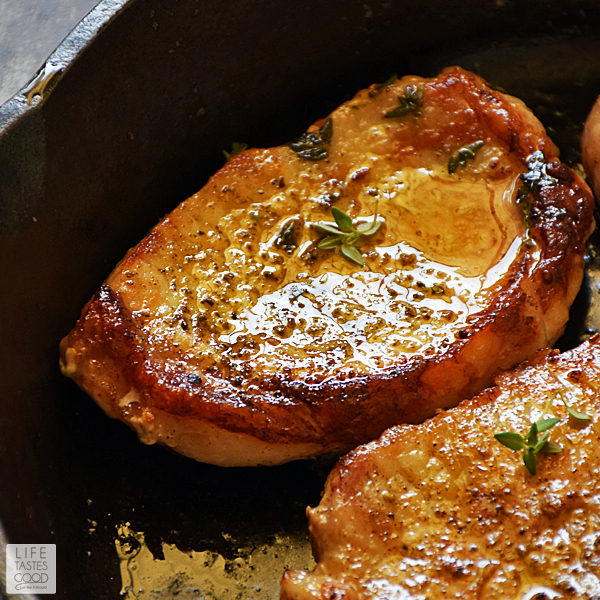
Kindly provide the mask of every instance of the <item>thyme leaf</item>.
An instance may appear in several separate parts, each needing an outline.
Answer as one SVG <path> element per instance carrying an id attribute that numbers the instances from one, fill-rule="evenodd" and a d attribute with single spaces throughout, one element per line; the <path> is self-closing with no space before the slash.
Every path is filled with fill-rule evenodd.
<path id="1" fill-rule="evenodd" d="M 384 114 L 384 118 L 399 118 L 417 110 L 422 103 L 423 93 L 423 85 L 416 86 L 408 85 L 404 96 L 398 96 L 399 106 L 391 110 Z"/>
<path id="2" fill-rule="evenodd" d="M 570 417 L 577 421 L 587 422 L 591 420 L 591 416 L 586 413 L 578 411 L 572 408 L 568 405 L 561 392 L 557 392 L 558 396 L 563 403 Z"/>
<path id="3" fill-rule="evenodd" d="M 361 223 L 357 225 L 357 232 L 363 235 L 369 236 L 375 233 L 380 227 L 381 223 L 377 221 L 369 223 Z"/>
<path id="4" fill-rule="evenodd" d="M 523 450 L 523 460 L 529 472 L 534 476 L 537 469 L 537 461 L 536 456 L 538 453 L 549 454 L 557 454 L 563 451 L 561 446 L 549 441 L 549 430 L 562 420 L 557 417 L 553 417 L 546 419 L 541 419 L 533 423 L 526 436 L 524 437 L 514 432 L 505 432 L 499 433 L 494 436 L 496 440 L 513 451 L 518 451 Z M 576 410 L 572 408 L 568 405 L 561 392 L 557 390 L 556 395 L 563 403 L 570 417 L 575 420 L 582 422 L 591 421 L 590 415 Z M 540 438 L 538 440 L 538 434 L 542 434 Z"/>
<path id="5" fill-rule="evenodd" d="M 359 251 L 354 245 L 351 245 L 342 243 L 341 247 L 341 251 L 343 255 L 344 255 L 348 258 L 361 266 L 364 266 L 364 260 L 361 253 Z"/>
<path id="6" fill-rule="evenodd" d="M 282 228 L 275 242 L 275 245 L 282 248 L 290 254 L 297 245 L 296 242 L 295 230 L 296 220 L 292 219 Z"/>
<path id="7" fill-rule="evenodd" d="M 565 404 L 568 414 L 574 419 L 580 421 L 591 421 L 591 416 L 586 413 L 580 412 L 573 409 L 567 405 Z"/>
<path id="8" fill-rule="evenodd" d="M 336 207 L 332 207 L 331 212 L 339 229 L 346 232 L 354 231 L 352 220 L 345 212 Z"/>
<path id="9" fill-rule="evenodd" d="M 523 461 L 527 469 L 531 475 L 535 475 L 537 471 L 537 453 L 556 454 L 562 452 L 562 447 L 549 441 L 550 429 L 562 420 L 559 418 L 550 418 L 548 419 L 541 419 L 533 423 L 530 428 L 525 437 L 515 432 L 503 432 L 494 435 L 495 439 L 504 446 L 514 451 L 519 451 L 523 450 Z M 537 438 L 541 432 L 542 436 Z"/>
<path id="10" fill-rule="evenodd" d="M 336 234 L 337 235 L 332 235 L 328 236 L 322 240 L 317 246 L 321 249 L 332 249 L 337 247 L 342 244 L 342 237 Z"/>
<path id="11" fill-rule="evenodd" d="M 329 233 L 336 236 L 340 234 L 340 231 L 334 225 L 330 225 L 325 223 L 321 224 L 322 223 L 313 223 L 312 226 L 326 233 Z"/>
<path id="12" fill-rule="evenodd" d="M 224 150 L 222 151 L 225 158 L 227 160 L 245 150 L 248 149 L 248 144 L 244 143 L 234 142 L 232 144 L 232 151 L 228 152 Z"/>
<path id="13" fill-rule="evenodd" d="M 527 161 L 528 171 L 519 176 L 523 182 L 517 194 L 516 204 L 520 207 L 523 213 L 527 230 L 532 227 L 531 213 L 532 206 L 531 201 L 531 195 L 540 188 L 551 186 L 556 184 L 556 179 L 547 174 L 547 165 L 542 151 L 537 151 L 528 157 Z"/>
<path id="14" fill-rule="evenodd" d="M 532 451 L 536 454 L 544 447 L 547 442 L 549 438 L 550 432 L 546 431 L 539 440 L 538 439 L 532 448 Z"/>
<path id="15" fill-rule="evenodd" d="M 354 244 L 364 236 L 368 236 L 372 235 L 378 231 L 381 225 L 381 221 L 378 221 L 378 205 L 376 200 L 372 222 L 368 223 L 361 223 L 355 228 L 351 217 L 337 207 L 332 207 L 331 212 L 336 224 L 314 223 L 313 227 L 325 233 L 329 234 L 320 241 L 317 248 L 328 250 L 340 247 L 341 253 L 347 258 L 359 265 L 364 266 L 364 260 L 362 255 Z"/>
<path id="16" fill-rule="evenodd" d="M 538 434 L 539 433 L 545 432 L 554 426 L 562 420 L 559 418 L 551 418 L 549 419 L 540 420 L 535 423 Z"/>
<path id="17" fill-rule="evenodd" d="M 340 234 L 340 232 L 338 228 L 334 225 L 330 225 L 325 223 L 313 223 L 312 226 L 326 233 L 329 233 L 336 236 Z"/>
<path id="18" fill-rule="evenodd" d="M 525 223 L 527 230 L 531 229 L 532 224 L 531 217 L 531 204 L 530 195 L 531 191 L 529 187 L 524 183 L 519 189 L 517 196 L 516 203 L 522 211 L 524 217 Z"/>
<path id="19" fill-rule="evenodd" d="M 398 77 L 396 73 L 394 73 L 383 83 L 378 85 L 377 87 L 383 89 L 388 87 L 394 83 L 398 80 Z"/>
<path id="20" fill-rule="evenodd" d="M 558 445 L 551 442 L 547 441 L 544 446 L 540 450 L 541 453 L 553 454 L 557 454 L 563 452 L 562 447 Z"/>
<path id="21" fill-rule="evenodd" d="M 474 159 L 478 150 L 485 144 L 480 140 L 461 148 L 454 154 L 450 158 L 448 164 L 448 170 L 449 174 L 455 173 L 459 167 L 466 167 L 468 159 Z"/>
<path id="22" fill-rule="evenodd" d="M 289 144 L 292 149 L 297 153 L 298 157 L 313 161 L 317 161 L 328 158 L 328 150 L 327 145 L 331 142 L 333 135 L 333 123 L 331 118 L 328 118 L 318 131 L 312 132 L 307 132 Z"/>
<path id="23" fill-rule="evenodd" d="M 504 433 L 495 434 L 494 438 L 495 437 L 500 443 L 514 451 L 519 451 L 525 448 L 526 444 L 522 436 L 514 432 L 502 432 Z"/>
<path id="24" fill-rule="evenodd" d="M 525 465 L 527 469 L 531 475 L 535 475 L 537 471 L 537 459 L 531 447 L 527 447 L 523 454 L 523 460 Z"/>
<path id="25" fill-rule="evenodd" d="M 370 91 L 368 95 L 372 98 L 378 95 L 380 91 L 388 87 L 394 83 L 398 80 L 397 74 L 393 74 L 383 83 L 376 85 L 375 88 Z"/>

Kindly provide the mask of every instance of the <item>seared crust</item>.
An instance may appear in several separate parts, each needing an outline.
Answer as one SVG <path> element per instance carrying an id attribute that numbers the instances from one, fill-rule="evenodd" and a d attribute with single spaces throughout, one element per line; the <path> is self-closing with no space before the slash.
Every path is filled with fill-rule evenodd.
<path id="1" fill-rule="evenodd" d="M 597 197 L 600 191 L 600 96 L 594 104 L 586 121 L 581 141 L 582 153 L 582 160 L 588 181 L 593 188 Z"/>
<path id="2" fill-rule="evenodd" d="M 230 159 L 197 195 L 184 202 L 129 253 L 86 307 L 74 330 L 61 343 L 61 368 L 97 401 L 109 415 L 129 423 L 146 443 L 161 442 L 197 459 L 223 465 L 274 464 L 329 452 L 344 452 L 381 434 L 387 427 L 401 422 L 416 423 L 486 387 L 495 375 L 554 342 L 562 332 L 582 278 L 585 241 L 593 228 L 593 201 L 587 185 L 558 159 L 540 124 L 521 102 L 493 91 L 480 79 L 455 67 L 434 79 L 406 78 L 387 87 L 373 86 L 331 114 L 334 128 L 327 161 L 311 162 L 300 158 L 288 147 L 247 151 Z M 417 320 L 371 310 L 364 314 L 386 334 L 349 336 L 345 318 L 337 321 L 337 338 L 296 328 L 304 313 L 283 321 L 281 314 L 293 308 L 292 288 L 338 274 L 342 284 L 365 285 L 365 304 L 381 302 L 386 311 L 400 289 L 401 307 L 409 315 L 419 311 Z M 442 207 L 428 212 L 427 220 L 440 213 L 438 225 L 449 230 L 450 253 L 418 221 L 408 230 L 412 213 L 381 182 L 403 173 L 418 190 L 423 165 L 444 191 L 457 184 L 485 190 L 473 219 L 489 218 L 494 224 L 489 248 L 470 235 L 468 219 L 455 232 Z M 364 247 L 365 271 L 334 252 L 315 248 L 320 236 L 309 223 L 328 219 L 331 202 L 360 219 L 368 219 L 374 209 L 366 202 L 373 189 L 387 224 Z M 419 113 L 399 119 L 383 119 L 382 114 L 410 85 L 424 87 Z M 475 160 L 454 176 L 446 172 L 449 156 L 476 139 L 486 142 Z M 304 227 L 301 240 L 291 252 L 271 244 L 291 213 Z M 525 202 L 529 229 L 515 204 L 523 174 L 529 172 L 531 186 Z M 284 309 L 270 313 L 262 301 L 278 295 Z M 227 287 L 250 290 L 246 296 L 218 296 Z M 409 279 L 441 277 L 440 284 L 405 283 Z M 410 332 L 411 349 L 400 335 L 398 351 L 390 341 L 404 331 Z M 300 290 L 316 307 L 314 285 Z M 401 288 L 387 288 L 391 277 L 404 278 Z M 402 240 L 408 240 L 393 256 L 384 252 Z M 258 307 L 270 316 L 256 319 Z M 378 288 L 368 287 L 371 272 Z M 363 301 L 349 296 L 354 308 Z M 397 210 L 407 215 L 397 224 Z M 462 264 L 460 236 L 465 238 Z M 476 280 L 481 290 L 469 292 Z M 431 290 L 442 289 L 439 300 Z"/>
<path id="3" fill-rule="evenodd" d="M 598 337 L 563 355 L 541 352 L 531 363 L 499 377 L 497 386 L 422 424 L 398 426 L 386 431 L 380 439 L 359 448 L 341 459 L 328 478 L 321 505 L 307 511 L 317 565 L 313 572 L 286 572 L 282 582 L 282 600 L 297 600 L 342 598 L 350 600 L 452 598 L 497 600 L 545 598 L 597 599 L 600 588 L 600 562 L 598 552 L 600 541 L 600 424 L 600 343 Z M 523 464 L 522 453 L 510 450 L 493 439 L 496 433 L 511 431 L 526 436 L 532 422 L 554 416 L 562 421 L 550 430 L 550 441 L 562 447 L 561 454 L 537 454 L 537 474 L 531 475 Z M 569 417 L 560 395 L 574 410 L 591 415 L 592 422 L 578 422 Z"/>

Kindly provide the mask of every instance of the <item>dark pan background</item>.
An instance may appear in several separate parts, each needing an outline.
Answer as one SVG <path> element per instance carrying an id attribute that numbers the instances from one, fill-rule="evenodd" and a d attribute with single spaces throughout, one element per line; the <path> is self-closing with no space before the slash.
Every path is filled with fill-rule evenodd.
<path id="1" fill-rule="evenodd" d="M 223 162 L 221 150 L 240 140 L 256 147 L 280 144 L 304 131 L 308 125 L 369 84 L 386 80 L 392 73 L 431 76 L 450 64 L 460 64 L 526 101 L 545 124 L 569 164 L 579 162 L 578 140 L 584 119 L 600 89 L 600 6 L 597 1 L 523 0 L 327 0 L 103 0 L 49 60 L 63 69 L 49 92 L 28 106 L 22 93 L 0 107 L 0 517 L 9 542 L 57 544 L 58 599 L 117 599 L 121 584 L 115 544 L 115 525 L 129 520 L 159 555 L 161 541 L 177 544 L 180 549 L 213 550 L 233 559 L 243 547 L 264 543 L 280 532 L 299 532 L 307 540 L 304 507 L 318 503 L 328 465 L 306 461 L 274 468 L 225 469 L 199 464 L 157 447 L 144 447 L 124 425 L 110 420 L 58 370 L 58 343 L 75 322 L 82 307 L 125 252 L 164 214 L 197 190 Z M 569 330 L 559 346 L 568 348 L 593 331 L 597 322 L 596 251 L 591 247 L 588 279 L 573 309 Z M 225 540 L 222 531 L 230 532 L 236 543 Z"/>

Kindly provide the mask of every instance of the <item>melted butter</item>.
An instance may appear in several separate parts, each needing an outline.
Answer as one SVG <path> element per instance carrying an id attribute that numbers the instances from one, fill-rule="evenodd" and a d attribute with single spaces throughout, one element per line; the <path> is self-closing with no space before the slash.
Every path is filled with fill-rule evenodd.
<path id="1" fill-rule="evenodd" d="M 145 542 L 144 533 L 133 530 L 128 522 L 118 526 L 115 547 L 119 558 L 122 585 L 121 597 L 127 600 L 147 600 L 159 598 L 177 598 L 181 600 L 202 598 L 206 600 L 232 600 L 250 595 L 255 599 L 279 597 L 279 581 L 282 573 L 287 567 L 302 568 L 314 565 L 307 540 L 293 535 L 276 535 L 271 543 L 254 545 L 250 548 L 239 548 L 239 558 L 227 559 L 218 553 L 210 551 L 193 551 L 183 552 L 172 544 L 162 543 L 163 558 L 156 559 Z M 234 541 L 226 534 L 222 535 L 228 541 Z"/>
<path id="2" fill-rule="evenodd" d="M 506 188 L 506 181 L 483 182 L 479 179 L 470 177 L 456 178 L 437 165 L 435 169 L 407 169 L 382 180 L 377 186 L 389 200 L 390 209 L 388 213 L 390 234 L 422 251 L 429 260 L 456 267 L 467 277 L 480 276 L 495 266 L 508 249 L 515 237 L 522 233 L 518 217 L 514 213 L 514 187 L 518 180 Z"/>
<path id="3" fill-rule="evenodd" d="M 299 184 L 224 215 L 206 237 L 214 252 L 203 250 L 187 256 L 179 271 L 164 269 L 157 285 L 176 291 L 149 313 L 146 330 L 157 350 L 168 351 L 167 340 L 177 348 L 205 356 L 218 353 L 218 362 L 227 362 L 230 369 L 243 371 L 247 363 L 265 370 L 294 369 L 298 375 L 325 368 L 347 373 L 388 367 L 401 355 L 437 353 L 454 340 L 455 333 L 466 325 L 468 317 L 486 308 L 491 294 L 521 250 L 525 235 L 522 219 L 514 202 L 516 177 L 488 181 L 476 171 L 458 177 L 449 175 L 438 164 L 417 168 L 391 169 L 389 163 L 371 161 L 366 168 L 372 178 L 356 188 L 355 200 L 343 207 L 358 223 L 371 221 L 375 199 L 384 225 L 376 235 L 358 243 L 367 265 L 362 270 L 333 250 L 325 251 L 315 248 L 321 236 L 311 224 L 315 222 L 331 222 L 330 206 L 322 198 L 331 198 L 344 186 L 337 181 L 319 176 L 320 184 L 310 193 Z M 293 251 L 285 251 L 279 243 L 282 230 L 293 222 L 295 227 Z"/>
<path id="4" fill-rule="evenodd" d="M 232 324 L 233 331 L 219 337 L 219 342 L 228 348 L 223 355 L 232 360 L 244 360 L 248 355 L 249 341 L 258 339 L 251 357 L 268 368 L 276 357 L 279 366 L 310 369 L 314 365 L 331 366 L 332 358 L 345 364 L 346 370 L 381 368 L 393 363 L 396 356 L 420 351 L 433 352 L 453 339 L 453 332 L 465 326 L 468 317 L 487 305 L 487 295 L 519 253 L 521 240 L 516 238 L 494 270 L 477 277 L 465 277 L 458 268 L 427 260 L 423 253 L 404 243 L 374 249 L 379 255 L 397 261 L 406 256 L 416 257 L 412 269 L 383 273 L 362 271 L 346 274 L 331 272 L 315 277 L 300 273 L 296 281 L 260 298 L 254 305 L 244 310 Z"/>
<path id="5" fill-rule="evenodd" d="M 348 108 L 342 108 L 335 119 L 346 119 L 344 134 L 348 138 L 331 144 L 331 162 L 278 164 L 266 150 L 255 155 L 254 170 L 274 168 L 284 185 L 273 179 L 258 186 L 252 177 L 238 179 L 222 188 L 218 201 L 204 202 L 201 191 L 202 217 L 193 227 L 203 231 L 183 260 L 173 252 L 166 267 L 153 271 L 150 263 L 137 265 L 140 280 L 145 282 L 144 294 L 132 294 L 128 301 L 141 328 L 158 357 L 187 353 L 186 360 L 225 366 L 230 375 L 291 369 L 298 378 L 326 368 L 340 374 L 385 368 L 404 356 L 443 352 L 471 317 L 487 308 L 494 292 L 527 242 L 523 216 L 515 201 L 523 165 L 491 137 L 467 167 L 449 175 L 446 151 L 430 147 L 398 156 L 388 122 L 369 128 Z M 351 216 L 355 223 L 371 222 L 376 201 L 382 226 L 375 235 L 358 240 L 357 247 L 365 259 L 364 269 L 341 256 L 339 249 L 323 250 L 317 247 L 323 235 L 312 225 L 332 221 L 331 206 L 337 206 Z M 281 232 L 294 223 L 293 244 L 282 246 Z M 526 250 L 536 260 L 535 247 Z"/>

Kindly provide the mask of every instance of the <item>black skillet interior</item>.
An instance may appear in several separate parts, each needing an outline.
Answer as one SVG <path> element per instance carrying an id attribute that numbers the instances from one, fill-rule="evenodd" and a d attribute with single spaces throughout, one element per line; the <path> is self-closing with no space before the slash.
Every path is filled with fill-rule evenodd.
<path id="1" fill-rule="evenodd" d="M 94 14 L 51 58 L 58 64 L 69 63 L 52 91 L 29 107 L 20 95 L 0 109 L 0 259 L 2 263 L 0 372 L 2 379 L 0 407 L 0 516 L 10 542 L 57 544 L 59 598 L 117 599 L 122 585 L 115 546 L 116 526 L 125 522 L 145 533 L 147 545 L 157 557 L 163 556 L 162 541 L 184 550 L 211 551 L 222 555 L 227 563 L 283 535 L 296 536 L 295 544 L 307 547 L 305 507 L 318 503 L 327 463 L 298 462 L 275 468 L 223 469 L 196 463 L 157 447 L 144 447 L 124 425 L 108 420 L 94 404 L 58 371 L 58 342 L 73 326 L 81 308 L 119 259 L 162 215 L 199 188 L 222 163 L 221 150 L 240 140 L 256 147 L 284 143 L 367 84 L 386 80 L 391 73 L 430 75 L 453 63 L 477 71 L 495 85 L 523 98 L 540 117 L 570 164 L 579 162 L 578 139 L 584 119 L 600 88 L 600 8 L 595 1 L 533 0 L 425 0 L 419 3 L 388 0 L 278 0 L 103 0 Z M 596 304 L 595 251 L 591 249 L 589 276 L 572 312 L 572 321 L 560 347 L 573 346 L 594 328 Z M 221 597 L 273 598 L 281 572 L 263 572 L 257 576 L 266 583 L 259 589 L 239 587 Z M 207 588 L 188 597 L 213 597 Z"/>

